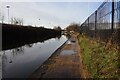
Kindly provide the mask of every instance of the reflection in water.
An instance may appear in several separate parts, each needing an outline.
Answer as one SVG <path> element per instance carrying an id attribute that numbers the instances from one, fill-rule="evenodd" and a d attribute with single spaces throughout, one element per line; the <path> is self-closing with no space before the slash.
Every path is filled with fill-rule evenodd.
<path id="1" fill-rule="evenodd" d="M 61 38 L 61 35 L 59 35 L 57 36 L 58 40 Z"/>
<path id="2" fill-rule="evenodd" d="M 24 46 L 21 47 L 12 49 L 11 51 L 10 49 L 12 56 L 11 54 L 9 63 L 12 63 L 14 61 L 12 59 L 17 56 L 21 54 L 21 55 L 24 54 Z"/>
<path id="3" fill-rule="evenodd" d="M 5 51 L 3 51 L 2 58 L 2 72 L 5 72 L 5 68 L 6 64 L 4 63 L 7 63 L 7 57 L 5 53 Z"/>
<path id="4" fill-rule="evenodd" d="M 33 44 L 26 44 L 26 47 L 30 47 L 29 48 L 33 46 Z"/>
<path id="5" fill-rule="evenodd" d="M 2 55 L 0 53 L 0 79 L 2 79 Z"/>
<path id="6" fill-rule="evenodd" d="M 19 54 L 24 54 L 24 47 L 22 45 L 22 47 L 11 49 L 10 50 L 6 51 L 3 51 L 2 58 L 2 68 L 3 66 L 2 70 L 3 72 L 7 72 L 5 71 L 6 63 L 12 63 L 15 57 L 21 55 Z M 8 52 L 9 51 L 10 54 L 8 56 Z"/>
<path id="7" fill-rule="evenodd" d="M 61 35 L 50 35 L 52 36 L 38 37 L 32 38 L 20 39 L 22 40 L 15 38 L 9 38 L 9 41 L 7 37 L 7 39 L 4 38 L 2 41 L 2 50 L 6 50 L 16 48 L 14 47 L 19 47 L 27 44 L 29 47 L 32 46 L 31 44 L 39 42 L 44 43 L 44 41 L 45 41 L 52 38 L 56 38 L 60 39 Z"/>
<path id="8" fill-rule="evenodd" d="M 23 45 L 23 46 L 7 50 L 1 51 L 0 54 L 2 54 L 2 67 L 3 67 L 2 69 L 3 73 L 2 73 L 3 78 L 25 78 L 27 77 L 41 65 L 44 61 L 48 59 L 57 48 L 59 48 L 59 46 L 60 46 L 68 39 L 64 36 L 57 38 L 53 38 L 46 41 L 44 41 L 44 43 L 37 42 L 37 43 Z"/>
<path id="9" fill-rule="evenodd" d="M 23 46 L 21 47 L 12 49 L 11 51 L 13 55 L 13 56 L 19 54 L 24 54 L 24 47 Z"/>

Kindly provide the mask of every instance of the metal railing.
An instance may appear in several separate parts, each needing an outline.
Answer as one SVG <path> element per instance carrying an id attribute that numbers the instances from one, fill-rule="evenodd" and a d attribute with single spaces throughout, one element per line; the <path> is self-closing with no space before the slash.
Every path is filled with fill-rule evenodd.
<path id="1" fill-rule="evenodd" d="M 119 37 L 120 29 L 120 0 L 107 0 L 107 1 L 102 3 L 96 11 L 87 18 L 83 24 L 81 24 L 80 28 L 80 32 L 86 34 L 88 36 L 98 38 L 98 37 L 103 40 L 107 40 L 107 38 L 109 39 L 112 35 L 113 33 L 118 32 L 114 35 L 117 35 L 117 38 L 114 39 L 120 39 Z"/>

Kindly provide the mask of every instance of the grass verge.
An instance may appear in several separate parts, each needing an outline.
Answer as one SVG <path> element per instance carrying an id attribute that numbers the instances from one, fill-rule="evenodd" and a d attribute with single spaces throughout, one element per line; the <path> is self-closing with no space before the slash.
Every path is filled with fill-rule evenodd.
<path id="1" fill-rule="evenodd" d="M 89 73 L 89 77 L 92 78 L 119 78 L 120 80 L 120 74 L 119 76 L 118 72 L 119 74 L 120 64 L 118 60 L 119 56 L 118 47 L 114 45 L 108 44 L 106 46 L 106 43 L 100 42 L 96 40 L 92 39 L 89 38 L 83 35 L 79 35 L 78 38 L 79 43 L 81 50 L 81 55 L 83 59 L 83 63 L 86 67 Z"/>

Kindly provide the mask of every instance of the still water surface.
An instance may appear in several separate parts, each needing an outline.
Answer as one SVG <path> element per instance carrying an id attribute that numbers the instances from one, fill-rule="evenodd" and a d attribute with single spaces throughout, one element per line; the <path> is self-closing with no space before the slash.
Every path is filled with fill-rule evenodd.
<path id="1" fill-rule="evenodd" d="M 47 40 L 43 43 L 37 42 L 38 43 L 24 45 L 20 47 L 11 49 L 9 50 L 1 51 L 0 54 L 2 57 L 2 77 L 5 78 L 26 78 L 33 72 L 44 62 L 51 56 L 53 52 L 63 44 L 67 39 L 65 36 L 62 36 L 60 39 L 56 38 L 54 38 Z"/>

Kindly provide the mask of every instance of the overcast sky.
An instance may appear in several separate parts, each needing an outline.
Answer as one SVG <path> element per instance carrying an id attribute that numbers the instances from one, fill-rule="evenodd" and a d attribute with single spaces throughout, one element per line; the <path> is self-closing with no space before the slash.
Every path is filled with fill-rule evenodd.
<path id="1" fill-rule="evenodd" d="M 10 17 L 23 18 L 24 22 L 25 25 L 29 25 L 44 26 L 48 28 L 49 26 L 49 28 L 53 28 L 55 26 L 62 26 L 60 27 L 64 28 L 69 25 L 69 24 L 73 22 L 80 23 L 84 22 L 87 17 L 91 14 L 99 7 L 102 2 L 67 2 L 69 1 L 63 2 L 41 2 L 37 1 L 35 2 L 31 2 L 32 0 L 28 2 L 27 1 L 25 2 L 14 2 L 16 1 L 12 2 L 13 1 L 9 2 L 2 2 L 1 6 L 0 4 L 1 10 L 1 11 L 5 16 L 5 20 L 7 23 L 8 19 L 8 14 L 7 16 L 8 11 L 6 7 L 8 5 L 10 6 L 10 10 L 9 8 L 10 13 Z"/>

